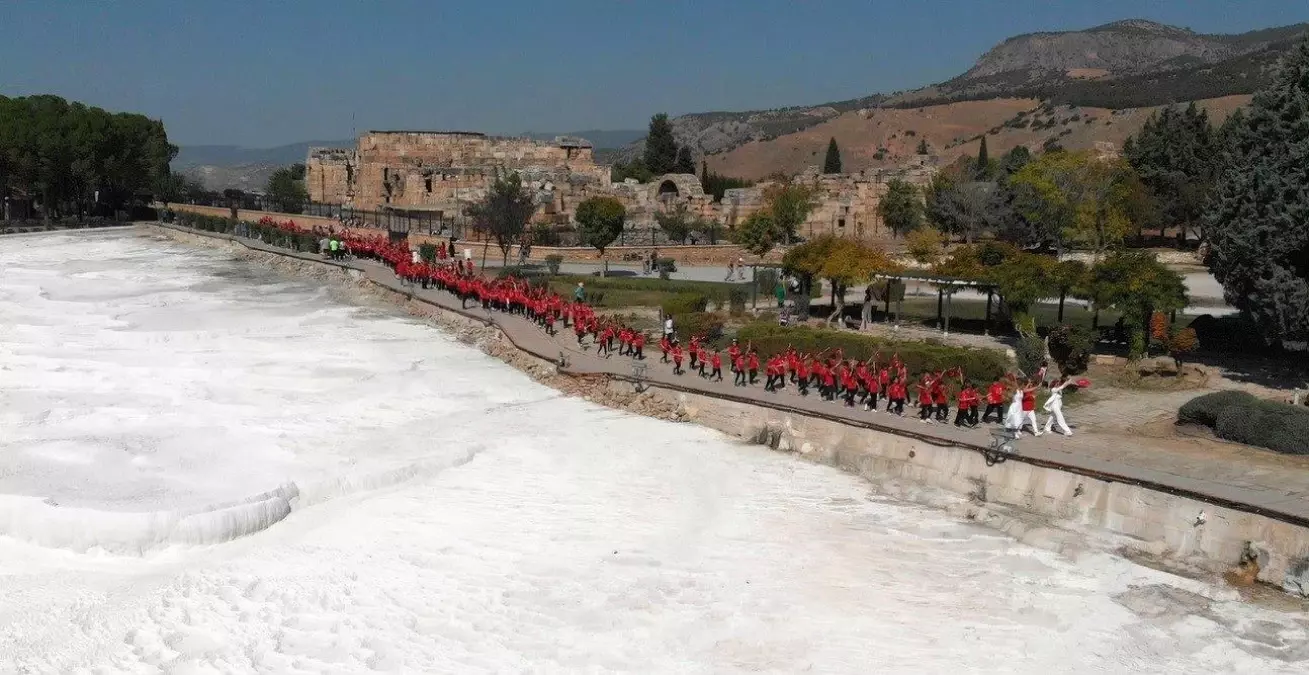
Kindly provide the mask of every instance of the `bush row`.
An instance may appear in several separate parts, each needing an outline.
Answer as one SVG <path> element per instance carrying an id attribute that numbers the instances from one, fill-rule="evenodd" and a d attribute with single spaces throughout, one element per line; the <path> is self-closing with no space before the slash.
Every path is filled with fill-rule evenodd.
<path id="1" fill-rule="evenodd" d="M 1178 422 L 1203 425 L 1212 429 L 1216 436 L 1223 439 L 1272 450 L 1279 453 L 1300 455 L 1309 454 L 1309 409 L 1259 399 L 1242 391 L 1221 391 L 1199 396 L 1182 405 L 1178 412 Z"/>
<path id="2" fill-rule="evenodd" d="M 880 351 L 886 361 L 897 352 L 911 374 L 960 367 L 975 382 L 989 381 L 1000 377 L 1013 368 L 1006 355 L 994 350 L 960 348 L 922 342 L 897 341 L 843 331 L 810 328 L 806 326 L 786 327 L 764 322 L 754 322 L 743 327 L 735 336 L 743 344 L 750 342 L 764 355 L 785 351 L 789 345 L 802 352 L 815 353 L 828 349 L 841 348 L 847 357 L 865 360 Z"/>
<path id="3" fill-rule="evenodd" d="M 319 252 L 318 237 L 311 232 L 296 230 L 284 229 L 275 224 L 255 223 L 234 220 L 225 217 L 182 212 L 176 214 L 176 224 L 198 230 L 226 234 L 239 234 L 275 246 L 301 252 Z"/>

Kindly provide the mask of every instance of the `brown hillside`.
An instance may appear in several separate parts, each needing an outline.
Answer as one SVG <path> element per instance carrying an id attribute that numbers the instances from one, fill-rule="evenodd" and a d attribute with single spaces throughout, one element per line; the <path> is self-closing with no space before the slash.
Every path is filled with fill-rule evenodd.
<path id="1" fill-rule="evenodd" d="M 914 158 L 920 139 L 927 139 L 930 152 L 946 165 L 962 155 L 976 155 L 981 134 L 988 135 L 988 150 L 994 158 L 1020 144 L 1036 150 L 1051 139 L 1068 149 L 1092 148 L 1100 141 L 1120 146 L 1127 136 L 1137 132 L 1156 107 L 1113 111 L 1102 108 L 1056 106 L 1029 99 L 995 99 L 984 101 L 969 101 L 912 109 L 865 109 L 846 113 L 801 131 L 764 141 L 752 141 L 727 152 L 706 157 L 711 169 L 729 176 L 758 179 L 780 171 L 790 175 L 821 164 L 829 138 L 835 137 L 840 148 L 845 172 L 900 165 Z M 1250 96 L 1240 95 L 1196 102 L 1209 111 L 1214 124 L 1220 123 L 1232 110 L 1248 103 Z"/>

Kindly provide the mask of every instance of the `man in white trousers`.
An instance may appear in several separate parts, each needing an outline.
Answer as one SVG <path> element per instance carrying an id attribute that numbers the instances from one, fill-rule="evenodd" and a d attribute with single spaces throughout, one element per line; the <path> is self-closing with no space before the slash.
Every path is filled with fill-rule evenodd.
<path id="1" fill-rule="evenodd" d="M 1061 434 L 1071 437 L 1072 431 L 1068 426 L 1062 412 L 1062 398 L 1063 390 L 1071 384 L 1066 376 L 1061 376 L 1050 384 L 1050 395 L 1043 407 L 1050 415 L 1045 425 L 1044 432 L 1049 434 L 1056 423 Z"/>

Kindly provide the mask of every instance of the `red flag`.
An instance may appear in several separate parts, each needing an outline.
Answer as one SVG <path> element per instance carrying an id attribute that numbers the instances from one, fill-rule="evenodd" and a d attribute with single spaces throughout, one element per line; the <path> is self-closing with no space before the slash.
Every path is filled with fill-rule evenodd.
<path id="1" fill-rule="evenodd" d="M 1080 388 L 1089 388 L 1091 385 L 1091 380 L 1084 378 L 1080 378 L 1082 379 L 1077 380 L 1075 384 Z"/>

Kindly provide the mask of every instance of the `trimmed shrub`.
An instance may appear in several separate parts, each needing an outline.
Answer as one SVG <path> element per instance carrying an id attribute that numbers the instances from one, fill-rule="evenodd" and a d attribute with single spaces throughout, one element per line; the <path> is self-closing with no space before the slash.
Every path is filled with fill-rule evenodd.
<path id="1" fill-rule="evenodd" d="M 1045 358 L 1045 344 L 1040 338 L 1034 335 L 1022 335 L 1017 342 L 1014 349 L 1018 367 L 1025 375 L 1030 376 L 1036 374 Z"/>
<path id="2" fill-rule="evenodd" d="M 557 254 L 546 255 L 545 260 L 550 276 L 558 275 L 564 256 Z"/>
<path id="3" fill-rule="evenodd" d="M 1215 435 L 1223 439 L 1269 449 L 1279 453 L 1300 455 L 1309 454 L 1309 413 L 1289 405 L 1264 401 L 1256 401 L 1251 405 L 1231 407 L 1219 413 L 1214 428 Z"/>
<path id="4" fill-rule="evenodd" d="M 1226 390 L 1198 396 L 1183 404 L 1178 411 L 1178 423 L 1191 424 L 1197 424 L 1212 428 L 1214 427 L 1220 412 L 1237 407 L 1244 407 L 1252 404 L 1256 401 L 1255 397 L 1245 391 L 1231 390 Z"/>
<path id="5" fill-rule="evenodd" d="M 960 348 L 914 341 L 895 341 L 852 332 L 796 326 L 783 327 L 771 322 L 757 321 L 744 326 L 735 336 L 743 343 L 750 343 L 766 355 L 785 351 L 788 346 L 793 346 L 799 351 L 813 354 L 827 349 L 840 348 L 850 358 L 865 360 L 880 351 L 886 360 L 897 353 L 911 373 L 942 370 L 958 366 L 974 381 L 987 381 L 1000 377 L 1011 369 L 1012 365 L 1003 353 L 994 350 Z"/>
<path id="6" fill-rule="evenodd" d="M 723 321 L 717 314 L 706 312 L 683 314 L 675 320 L 675 331 L 680 341 L 687 344 L 693 335 L 703 336 L 706 345 L 717 346 L 723 341 Z"/>
<path id="7" fill-rule="evenodd" d="M 740 316 L 744 314 L 748 296 L 745 290 L 740 288 L 734 288 L 729 291 L 729 305 L 731 316 Z"/>
<path id="8" fill-rule="evenodd" d="M 1063 375 L 1074 375 L 1086 372 L 1094 343 L 1094 337 L 1089 328 L 1064 324 L 1056 327 L 1050 331 L 1048 338 L 1049 351 Z"/>
<path id="9" fill-rule="evenodd" d="M 678 317 L 687 314 L 705 312 L 708 305 L 708 300 L 705 295 L 697 293 L 679 293 L 663 301 L 661 308 L 664 315 Z"/>
<path id="10" fill-rule="evenodd" d="M 656 260 L 656 267 L 659 277 L 665 280 L 669 279 L 670 274 L 677 271 L 675 260 L 672 258 L 660 258 Z"/>

